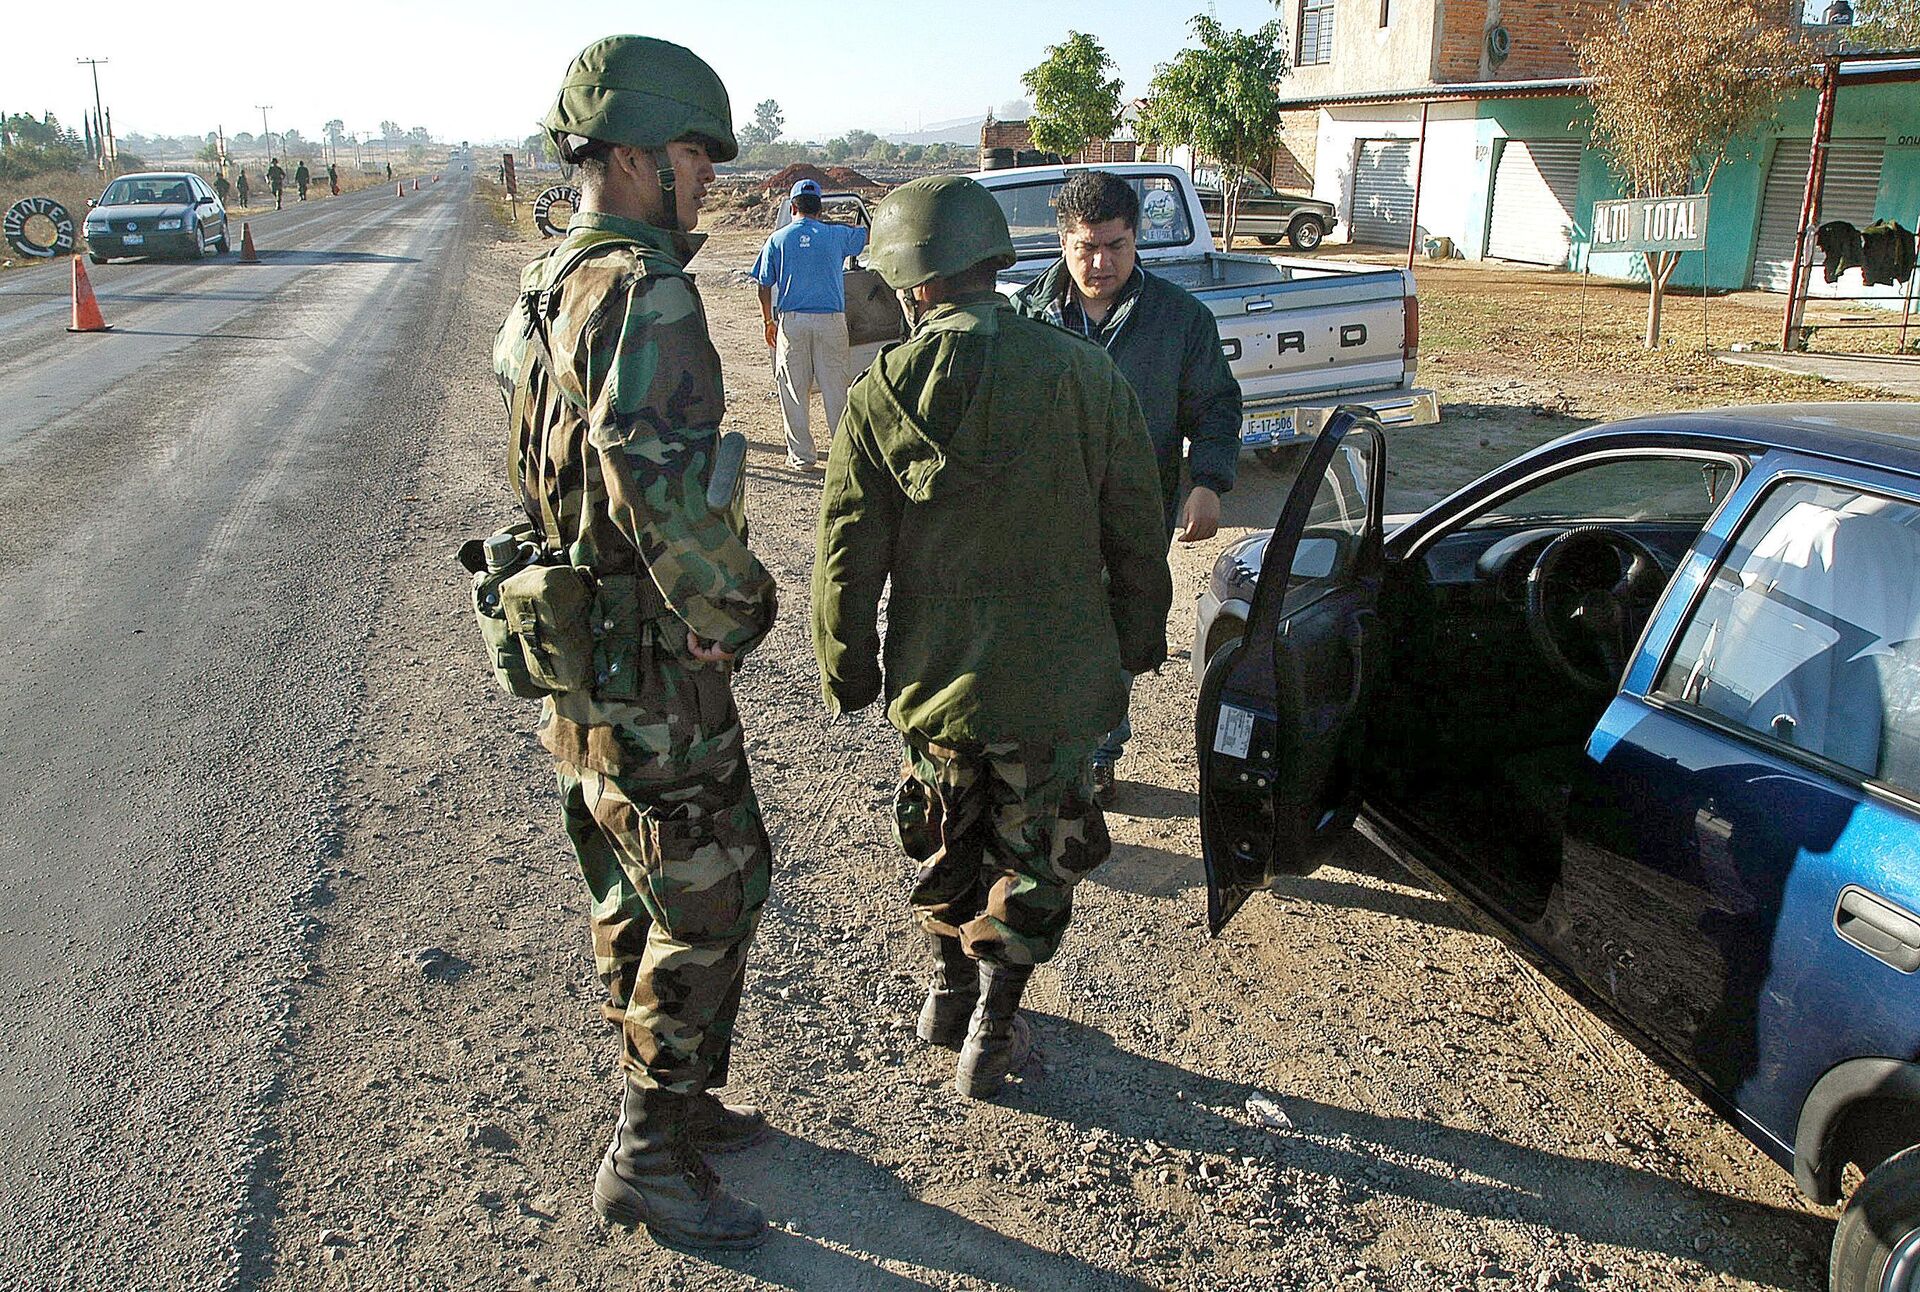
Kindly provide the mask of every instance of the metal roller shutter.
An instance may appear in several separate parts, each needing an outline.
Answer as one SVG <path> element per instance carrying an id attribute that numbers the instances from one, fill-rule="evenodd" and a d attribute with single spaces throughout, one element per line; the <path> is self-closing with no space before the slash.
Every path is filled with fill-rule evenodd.
<path id="1" fill-rule="evenodd" d="M 1489 257 L 1560 267 L 1567 263 L 1577 202 L 1583 144 L 1578 140 L 1525 141 L 1507 140 L 1502 149 L 1495 177 L 1487 250 Z"/>
<path id="2" fill-rule="evenodd" d="M 1755 288 L 1782 293 L 1788 289 L 1811 149 L 1809 139 L 1781 139 L 1776 146 L 1765 184 L 1751 280 Z M 1841 219 L 1862 227 L 1872 222 L 1884 156 L 1885 139 L 1836 139 L 1831 142 L 1818 223 Z M 1862 290 L 1856 277 L 1828 285 L 1817 271 L 1810 276 L 1809 296 L 1853 295 Z"/>
<path id="3" fill-rule="evenodd" d="M 1359 141 L 1358 163 L 1353 185 L 1353 200 L 1349 228 L 1353 241 L 1404 246 L 1408 242 L 1414 197 L 1412 177 L 1413 141 L 1370 139 Z"/>

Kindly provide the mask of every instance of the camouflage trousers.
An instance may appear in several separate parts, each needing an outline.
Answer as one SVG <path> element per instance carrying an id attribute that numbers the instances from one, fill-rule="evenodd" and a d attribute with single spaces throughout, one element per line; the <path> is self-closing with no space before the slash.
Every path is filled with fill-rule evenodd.
<path id="1" fill-rule="evenodd" d="M 1073 886 L 1111 854 L 1111 843 L 1102 812 L 1092 796 L 1089 760 L 1094 742 L 1051 745 L 996 743 L 968 750 L 949 749 L 907 736 L 903 779 L 895 798 L 895 831 L 903 849 L 921 868 L 910 898 L 918 921 L 930 933 L 959 937 L 970 957 L 997 963 L 1039 964 L 1053 957 L 1070 922 Z"/>
<path id="2" fill-rule="evenodd" d="M 744 754 L 725 761 L 718 771 L 695 780 L 664 784 L 603 774 L 562 762 L 556 764 L 565 823 L 589 891 L 595 965 L 615 1007 L 624 1006 L 621 1067 L 641 1085 L 684 1093 L 724 1085 L 744 980 L 745 960 L 770 884 L 771 853 Z"/>

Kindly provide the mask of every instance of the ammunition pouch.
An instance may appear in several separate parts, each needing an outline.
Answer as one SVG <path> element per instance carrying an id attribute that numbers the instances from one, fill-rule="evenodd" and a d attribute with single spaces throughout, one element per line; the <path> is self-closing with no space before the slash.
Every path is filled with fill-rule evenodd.
<path id="1" fill-rule="evenodd" d="M 499 532 L 518 541 L 520 556 L 499 572 L 485 569 L 483 539 L 467 540 L 456 557 L 473 576 L 471 600 L 491 671 L 502 692 L 521 698 L 588 690 L 596 700 L 618 702 L 638 700 L 657 649 L 649 623 L 670 613 L 650 576 L 644 573 L 593 576 L 588 570 L 557 562 L 538 548 L 534 526 L 524 524 Z"/>
<path id="2" fill-rule="evenodd" d="M 586 573 L 569 564 L 529 564 L 505 578 L 498 585 L 500 609 L 510 635 L 517 639 L 527 673 L 543 692 L 562 693 L 587 689 L 592 681 L 593 641 L 589 628 L 592 593 Z"/>

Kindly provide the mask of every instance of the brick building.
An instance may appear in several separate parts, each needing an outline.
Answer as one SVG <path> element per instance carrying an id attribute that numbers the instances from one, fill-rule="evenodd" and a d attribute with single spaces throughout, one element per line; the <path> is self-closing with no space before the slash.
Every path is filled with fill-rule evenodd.
<path id="1" fill-rule="evenodd" d="M 1622 195 L 1602 155 L 1588 146 L 1590 111 L 1574 55 L 1576 6 L 1544 0 L 1290 0 L 1295 68 L 1280 89 L 1289 109 L 1275 178 L 1291 173 L 1338 209 L 1341 231 L 1353 241 L 1405 247 L 1411 234 L 1416 178 L 1420 178 L 1419 241 L 1444 235 L 1464 256 L 1579 268 L 1586 263 L 1585 243 L 1593 202 Z M 1783 287 L 1791 266 L 1815 108 L 1811 91 L 1791 101 L 1762 135 L 1739 143 L 1715 180 L 1707 254 L 1683 256 L 1675 281 L 1726 287 Z M 1828 216 L 1864 223 L 1881 217 L 1920 222 L 1920 99 L 1911 85 L 1877 84 L 1865 68 L 1843 72 L 1825 206 Z M 1635 277 L 1638 257 L 1595 255 L 1593 271 Z M 1801 19 L 1798 0 L 1770 0 L 1788 21 Z M 1832 37 L 1832 30 L 1809 28 L 1816 38 Z"/>
<path id="2" fill-rule="evenodd" d="M 1067 160 L 1072 163 L 1096 165 L 1110 163 L 1157 160 L 1157 151 L 1150 145 L 1140 145 L 1134 137 L 1133 126 L 1139 105 L 1137 101 L 1127 107 L 1120 127 L 1111 138 L 1094 142 Z M 987 150 L 998 148 L 1011 149 L 1016 154 L 1035 151 L 1028 120 L 996 120 L 990 110 L 981 127 L 980 144 L 981 165 L 986 165 Z"/>

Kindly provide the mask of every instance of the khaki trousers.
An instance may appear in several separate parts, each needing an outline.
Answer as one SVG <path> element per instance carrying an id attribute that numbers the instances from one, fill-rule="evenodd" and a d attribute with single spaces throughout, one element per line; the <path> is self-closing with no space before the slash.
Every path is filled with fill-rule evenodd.
<path id="1" fill-rule="evenodd" d="M 786 429 L 789 463 L 811 466 L 818 458 L 810 426 L 809 397 L 812 389 L 819 388 L 825 408 L 829 440 L 844 410 L 849 380 L 849 347 L 844 313 L 783 313 L 778 316 L 778 338 L 775 356 L 776 380 Z"/>

